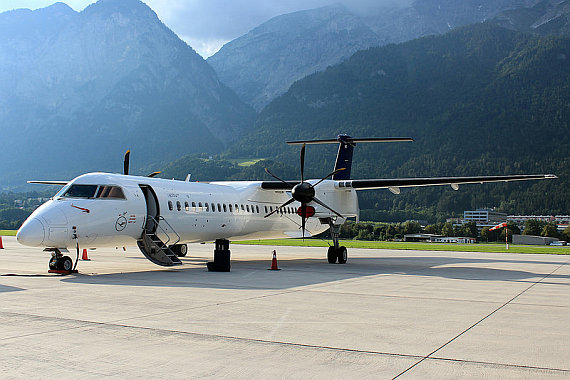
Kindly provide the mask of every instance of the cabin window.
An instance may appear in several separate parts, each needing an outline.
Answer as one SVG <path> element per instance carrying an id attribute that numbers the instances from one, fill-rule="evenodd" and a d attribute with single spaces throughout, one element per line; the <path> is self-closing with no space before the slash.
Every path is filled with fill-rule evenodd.
<path id="1" fill-rule="evenodd" d="M 235 211 L 238 212 L 239 212 L 239 208 L 237 204 L 235 204 L 234 207 L 235 207 Z"/>
<path id="2" fill-rule="evenodd" d="M 79 198 L 94 198 L 98 185 L 80 185 L 76 184 L 70 186 L 67 190 L 62 196 L 64 197 Z"/>
<path id="3" fill-rule="evenodd" d="M 211 203 L 211 208 L 212 212 L 215 212 L 215 207 L 214 203 Z"/>
<path id="4" fill-rule="evenodd" d="M 205 203 L 205 211 L 208 212 L 209 210 L 209 204 L 207 203 Z M 199 204 L 201 208 L 201 203 L 199 203 Z"/>
<path id="5" fill-rule="evenodd" d="M 219 203 L 217 204 L 218 212 L 221 212 L 222 211 L 221 206 Z"/>
<path id="6" fill-rule="evenodd" d="M 100 185 L 97 194 L 97 198 L 107 198 L 122 199 L 126 199 L 122 189 L 118 186 L 117 186 Z"/>
<path id="7" fill-rule="evenodd" d="M 177 201 L 176 203 L 177 207 L 177 211 L 181 211 L 182 208 L 181 205 L 180 201 Z"/>
<path id="8" fill-rule="evenodd" d="M 168 201 L 168 207 L 171 212 L 173 209 L 173 205 L 172 201 Z"/>
<path id="9" fill-rule="evenodd" d="M 244 211 L 245 211 L 244 205 L 242 203 L 241 205 L 241 210 Z"/>
<path id="10" fill-rule="evenodd" d="M 227 208 L 226 204 L 223 204 L 223 211 L 226 212 L 227 212 Z"/>
<path id="11" fill-rule="evenodd" d="M 267 214 L 268 212 L 267 206 L 264 206 L 264 213 Z"/>
<path id="12" fill-rule="evenodd" d="M 228 206 L 229 210 L 229 212 L 233 212 L 232 205 L 233 204 L 229 204 Z"/>
<path id="13" fill-rule="evenodd" d="M 249 212 L 250 212 L 249 205 L 246 205 L 246 211 Z"/>
<path id="14" fill-rule="evenodd" d="M 185 211 L 190 211 L 190 207 L 188 202 L 185 202 Z M 195 204 L 193 206 L 195 209 Z"/>
<path id="15" fill-rule="evenodd" d="M 260 212 L 259 207 L 257 204 L 255 207 L 256 208 L 256 212 L 259 213 Z"/>
<path id="16" fill-rule="evenodd" d="M 273 206 L 270 206 L 270 211 L 273 212 Z"/>

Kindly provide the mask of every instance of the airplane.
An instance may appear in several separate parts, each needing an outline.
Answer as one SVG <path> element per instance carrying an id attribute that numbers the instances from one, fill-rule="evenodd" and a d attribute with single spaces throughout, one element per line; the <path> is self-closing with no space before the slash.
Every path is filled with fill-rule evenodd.
<path id="1" fill-rule="evenodd" d="M 558 178 L 552 174 L 422 178 L 373 179 L 351 179 L 351 170 L 354 147 L 359 143 L 388 142 L 412 142 L 412 137 L 354 138 L 342 133 L 336 139 L 289 141 L 288 145 L 300 145 L 300 181 L 284 181 L 266 168 L 266 172 L 276 180 L 269 181 L 234 181 L 190 182 L 188 176 L 185 181 L 155 178 L 156 172 L 145 177 L 129 175 L 129 151 L 125 154 L 123 174 L 95 172 L 81 175 L 70 181 L 27 181 L 31 183 L 58 185 L 64 186 L 58 193 L 32 213 L 17 232 L 17 241 L 26 246 L 42 247 L 52 255 L 49 264 L 50 270 L 75 271 L 79 257 L 79 248 L 122 247 L 136 244 L 147 259 L 157 265 L 170 266 L 183 264 L 180 259 L 188 253 L 187 243 L 215 241 L 214 261 L 207 264 L 210 271 L 230 271 L 230 240 L 238 240 L 310 237 L 329 230 L 332 242 L 327 252 L 328 263 L 346 264 L 348 258 L 347 249 L 339 244 L 339 229 L 347 219 L 359 217 L 358 191 L 370 189 L 388 189 L 397 195 L 403 187 L 450 185 L 455 191 L 462 184 L 532 180 Z M 339 144 L 334 171 L 320 179 L 304 179 L 305 148 L 312 144 Z M 74 248 L 78 251 L 75 265 L 67 253 Z"/>

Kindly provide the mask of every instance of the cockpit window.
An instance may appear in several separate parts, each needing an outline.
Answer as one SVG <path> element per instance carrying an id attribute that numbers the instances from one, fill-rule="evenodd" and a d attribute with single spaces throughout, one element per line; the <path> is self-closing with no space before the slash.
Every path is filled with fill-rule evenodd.
<path id="1" fill-rule="evenodd" d="M 100 185 L 97 194 L 97 198 L 109 198 L 122 199 L 126 199 L 122 189 L 120 187 L 116 186 L 104 185 Z"/>
<path id="2" fill-rule="evenodd" d="M 89 198 L 122 199 L 126 199 L 123 191 L 121 187 L 117 186 L 109 185 L 93 185 L 73 184 L 63 189 L 56 196 L 60 196 L 66 198 Z"/>
<path id="3" fill-rule="evenodd" d="M 83 198 L 94 198 L 98 185 L 85 185 L 73 184 L 63 193 L 62 197 Z"/>

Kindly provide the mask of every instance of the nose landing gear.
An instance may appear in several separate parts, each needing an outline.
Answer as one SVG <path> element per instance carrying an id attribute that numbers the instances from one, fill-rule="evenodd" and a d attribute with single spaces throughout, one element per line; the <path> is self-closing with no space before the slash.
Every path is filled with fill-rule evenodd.
<path id="1" fill-rule="evenodd" d="M 72 259 L 68 256 L 64 256 L 59 249 L 55 248 L 51 249 L 45 249 L 51 252 L 52 255 L 49 262 L 49 268 L 48 272 L 51 273 L 66 274 L 77 273 L 77 270 L 73 270 L 73 263 Z"/>

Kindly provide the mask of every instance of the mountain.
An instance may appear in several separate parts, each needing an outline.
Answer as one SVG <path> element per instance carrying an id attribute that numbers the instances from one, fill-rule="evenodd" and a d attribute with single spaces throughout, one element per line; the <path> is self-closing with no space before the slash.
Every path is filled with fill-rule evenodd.
<path id="1" fill-rule="evenodd" d="M 151 9 L 139 0 L 101 0 L 78 13 L 62 3 L 34 11 L 21 9 L 0 14 L 0 66 L 0 124 L 3 146 L 0 152 L 0 182 L 4 185 L 33 176 L 39 178 L 68 177 L 87 170 L 107 170 L 120 171 L 123 151 L 133 149 L 133 164 L 143 166 L 168 160 L 193 152 L 219 152 L 252 125 L 255 111 L 238 99 L 235 93 L 220 82 L 214 70 L 195 52 L 162 23 Z"/>
<path id="2" fill-rule="evenodd" d="M 499 13 L 494 19 L 497 24 L 501 26 L 509 29 L 541 35 L 553 35 L 570 36 L 570 0 L 544 0 L 531 7 L 510 10 Z"/>
<path id="3" fill-rule="evenodd" d="M 531 7 L 541 0 L 415 0 L 406 7 L 396 7 L 375 12 L 369 12 L 362 15 L 363 20 L 377 35 L 383 44 L 404 42 L 423 36 L 442 34 L 458 27 L 481 22 L 491 19 L 504 11 Z"/>
<path id="4" fill-rule="evenodd" d="M 259 110 L 277 96 L 285 92 L 293 82 L 315 72 L 320 71 L 349 57 L 355 52 L 379 44 L 376 35 L 356 16 L 340 5 L 334 5 L 321 8 L 296 12 L 275 17 L 252 30 L 248 33 L 224 45 L 219 52 L 207 60 L 217 72 L 221 80 L 235 91 L 247 103 Z"/>
<path id="5" fill-rule="evenodd" d="M 526 9 L 537 4 L 542 0 L 417 0 L 387 3 L 371 2 L 360 8 L 355 3 L 347 10 L 342 4 L 297 12 L 275 17 L 244 35 L 224 45 L 221 50 L 208 59 L 224 83 L 230 87 L 246 102 L 259 111 L 271 101 L 288 90 L 291 84 L 305 76 L 341 62 L 357 51 L 371 47 L 403 42 L 424 36 L 445 33 L 457 27 L 489 20 L 507 10 Z"/>
<path id="6" fill-rule="evenodd" d="M 427 37 L 396 45 L 390 45 L 359 52 L 346 61 L 296 82 L 286 93 L 269 104 L 259 115 L 254 129 L 227 153 L 227 157 L 245 157 L 266 158 L 289 164 L 293 170 L 277 174 L 287 178 L 297 178 L 298 149 L 289 148 L 284 142 L 289 140 L 330 138 L 342 132 L 357 137 L 408 136 L 416 138 L 414 143 L 364 144 L 356 148 L 352 175 L 356 178 L 375 178 L 532 173 L 553 173 L 560 176 L 559 180 L 522 184 L 466 186 L 457 194 L 450 189 L 426 189 L 412 190 L 396 197 L 386 192 L 364 192 L 360 206 L 365 209 L 380 208 L 394 213 L 427 208 L 431 216 L 450 210 L 460 211 L 474 207 L 498 206 L 511 213 L 568 213 L 570 205 L 566 190 L 570 184 L 570 161 L 568 154 L 570 135 L 570 39 L 554 37 L 537 37 L 507 30 L 489 22 L 456 29 L 444 35 Z M 307 150 L 307 176 L 318 177 L 330 172 L 336 150 L 330 147 L 310 146 Z"/>

